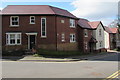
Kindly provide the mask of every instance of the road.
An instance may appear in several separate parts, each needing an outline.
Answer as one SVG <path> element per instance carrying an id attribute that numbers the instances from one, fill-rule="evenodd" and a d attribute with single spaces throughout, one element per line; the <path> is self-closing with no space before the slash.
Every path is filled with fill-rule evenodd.
<path id="1" fill-rule="evenodd" d="M 10 61 L 3 61 L 2 66 L 3 74 L 2 72 L 2 77 L 5 78 L 106 78 L 108 77 L 117 71 L 118 71 L 119 67 L 118 69 L 119 64 L 118 64 L 120 57 L 120 53 L 116 53 L 118 52 L 114 53 L 110 53 L 109 55 L 101 56 L 97 56 L 97 59 L 92 58 L 92 57 L 88 60 L 84 61 L 70 62 L 26 62 Z"/>

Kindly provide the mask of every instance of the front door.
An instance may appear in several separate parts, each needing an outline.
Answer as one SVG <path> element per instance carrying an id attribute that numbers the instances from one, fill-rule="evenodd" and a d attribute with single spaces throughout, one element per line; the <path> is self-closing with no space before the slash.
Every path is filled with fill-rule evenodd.
<path id="1" fill-rule="evenodd" d="M 30 50 L 31 49 L 35 47 L 35 35 L 30 35 L 30 44 L 29 42 L 30 46 Z"/>

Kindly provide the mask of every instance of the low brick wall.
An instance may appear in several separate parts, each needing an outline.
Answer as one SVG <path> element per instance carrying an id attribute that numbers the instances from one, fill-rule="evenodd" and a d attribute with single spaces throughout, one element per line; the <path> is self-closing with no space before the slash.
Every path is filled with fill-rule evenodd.
<path id="1" fill-rule="evenodd" d="M 78 44 L 76 43 L 61 43 L 63 44 L 58 44 L 57 46 L 57 50 L 64 51 L 74 51 L 78 50 Z"/>
<path id="2" fill-rule="evenodd" d="M 37 46 L 39 47 L 38 48 L 50 50 L 56 50 L 56 45 L 54 44 L 41 44 Z"/>

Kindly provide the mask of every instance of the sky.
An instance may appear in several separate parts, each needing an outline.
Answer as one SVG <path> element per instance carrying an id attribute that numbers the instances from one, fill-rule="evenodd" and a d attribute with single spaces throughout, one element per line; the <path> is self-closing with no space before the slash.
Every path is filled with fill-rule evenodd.
<path id="1" fill-rule="evenodd" d="M 57 7 L 68 10 L 70 12 L 76 16 L 80 18 L 84 18 L 89 20 L 90 21 L 102 21 L 102 23 L 106 26 L 110 25 L 112 21 L 115 21 L 113 20 L 117 19 L 118 11 L 118 1 L 120 0 L 0 0 L 0 9 L 2 9 L 8 5 L 49 5 Z"/>

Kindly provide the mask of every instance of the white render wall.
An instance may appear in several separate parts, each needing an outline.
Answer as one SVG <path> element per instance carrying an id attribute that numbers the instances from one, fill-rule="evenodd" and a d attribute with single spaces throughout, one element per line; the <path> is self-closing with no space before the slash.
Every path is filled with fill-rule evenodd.
<path id="1" fill-rule="evenodd" d="M 101 24 L 99 24 L 96 30 L 93 31 L 93 36 L 98 42 L 96 44 L 96 50 L 98 50 L 104 48 L 105 48 L 105 43 L 104 34 L 104 30 Z M 101 29 L 101 37 L 99 34 L 99 29 Z M 100 40 L 102 43 L 101 48 L 100 45 Z"/>
<path id="2" fill-rule="evenodd" d="M 104 40 L 105 44 L 105 48 L 108 49 L 110 48 L 109 35 L 109 33 L 105 31 L 104 32 L 104 36 L 105 42 Z"/>

